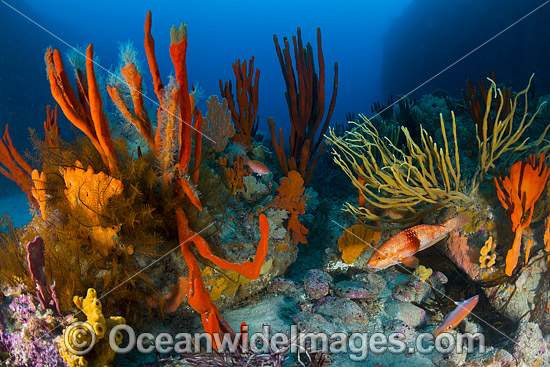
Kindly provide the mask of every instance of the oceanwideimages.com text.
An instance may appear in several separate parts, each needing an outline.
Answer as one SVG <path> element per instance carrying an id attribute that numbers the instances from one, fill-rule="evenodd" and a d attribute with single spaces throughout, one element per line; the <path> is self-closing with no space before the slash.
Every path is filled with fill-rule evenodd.
<path id="1" fill-rule="evenodd" d="M 157 334 L 145 333 L 136 334 L 132 327 L 123 324 L 113 327 L 108 335 L 110 347 L 118 354 L 125 354 L 135 350 L 144 354 L 156 353 L 163 354 L 174 353 L 178 354 L 207 353 L 212 352 L 215 344 L 217 351 L 233 353 L 237 351 L 256 354 L 285 352 L 296 353 L 304 352 L 313 353 L 321 352 L 329 354 L 347 354 L 352 361 L 364 361 L 369 354 L 398 353 L 414 353 L 429 354 L 435 351 L 444 354 L 452 352 L 461 353 L 472 353 L 475 349 L 480 353 L 485 353 L 485 338 L 483 334 L 455 333 L 441 333 L 436 337 L 430 333 L 421 333 L 411 340 L 407 340 L 405 334 L 397 332 L 386 334 L 380 332 L 370 333 L 350 333 L 336 332 L 331 334 L 323 333 L 300 332 L 295 324 L 290 327 L 290 333 L 278 332 L 272 333 L 269 326 L 263 326 L 261 332 L 249 333 L 245 325 L 240 333 L 223 335 L 203 333 L 178 333 L 174 335 L 169 333 L 161 333 Z M 69 330 L 64 335 L 65 345 L 70 352 L 76 355 L 84 355 L 92 349 L 97 340 L 93 330 L 84 322 L 78 322 L 71 325 Z M 117 345 L 117 334 L 122 334 L 124 341 L 121 345 Z"/>

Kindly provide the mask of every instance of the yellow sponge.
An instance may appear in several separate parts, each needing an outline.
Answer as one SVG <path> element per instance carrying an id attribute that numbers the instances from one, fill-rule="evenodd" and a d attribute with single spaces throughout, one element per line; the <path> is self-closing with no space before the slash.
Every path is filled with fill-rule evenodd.
<path id="1" fill-rule="evenodd" d="M 63 337 L 58 337 L 56 340 L 60 354 L 69 367 L 110 367 L 110 363 L 115 359 L 115 352 L 110 348 L 109 341 L 109 334 L 112 328 L 118 325 L 126 323 L 124 318 L 119 316 L 105 318 L 102 311 L 102 305 L 98 298 L 95 289 L 89 288 L 85 298 L 76 296 L 72 300 L 86 317 L 85 324 L 94 331 L 96 337 L 95 344 L 90 352 L 82 356 L 76 355 L 71 352 L 71 349 L 78 349 L 73 345 L 72 338 L 65 334 L 75 332 L 69 325 L 63 332 Z M 86 342 L 90 345 L 92 338 L 90 334 L 85 337 L 81 337 L 77 339 L 78 344 Z M 116 344 L 120 346 L 123 336 L 120 330 L 115 337 Z M 72 344 L 68 346 L 64 345 L 66 341 Z"/>
<path id="2" fill-rule="evenodd" d="M 494 242 L 492 236 L 490 236 L 483 246 L 480 251 L 480 255 L 481 255 L 479 259 L 481 268 L 490 268 L 495 264 L 496 260 L 496 242 Z"/>

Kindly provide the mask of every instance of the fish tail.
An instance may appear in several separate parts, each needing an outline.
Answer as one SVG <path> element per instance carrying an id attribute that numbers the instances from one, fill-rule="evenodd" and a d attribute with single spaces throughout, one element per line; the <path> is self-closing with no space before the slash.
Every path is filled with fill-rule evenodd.
<path id="1" fill-rule="evenodd" d="M 446 232 L 450 232 L 459 228 L 466 224 L 470 221 L 470 218 L 467 212 L 463 212 L 456 216 L 456 217 L 452 218 L 445 222 L 442 226 L 445 228 Z"/>

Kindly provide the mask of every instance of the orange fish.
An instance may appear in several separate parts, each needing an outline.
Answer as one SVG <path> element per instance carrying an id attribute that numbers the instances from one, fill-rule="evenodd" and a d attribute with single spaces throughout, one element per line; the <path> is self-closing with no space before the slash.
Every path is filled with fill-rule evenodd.
<path id="1" fill-rule="evenodd" d="M 460 324 L 460 323 L 474 308 L 477 305 L 479 297 L 480 296 L 476 295 L 462 302 L 456 303 L 457 307 L 451 312 L 446 316 L 443 322 L 437 329 L 432 332 L 436 337 L 443 332 L 446 332 L 451 330 Z"/>
<path id="2" fill-rule="evenodd" d="M 248 165 L 253 172 L 260 175 L 265 175 L 270 173 L 270 169 L 263 163 L 259 161 L 255 160 L 251 160 L 247 157 L 245 156 L 243 160 L 244 165 Z"/>
<path id="3" fill-rule="evenodd" d="M 466 224 L 469 220 L 467 213 L 463 213 L 439 225 L 418 225 L 407 229 L 393 236 L 373 252 L 367 264 L 368 267 L 382 269 L 401 263 L 413 268 L 418 265 L 418 260 L 414 255 L 418 252 L 428 248 L 442 239 L 450 232 Z"/>

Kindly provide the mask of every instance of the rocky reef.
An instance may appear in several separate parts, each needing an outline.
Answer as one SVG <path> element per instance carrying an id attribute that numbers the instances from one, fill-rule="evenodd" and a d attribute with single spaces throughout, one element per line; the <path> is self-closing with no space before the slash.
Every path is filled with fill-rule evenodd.
<path id="1" fill-rule="evenodd" d="M 0 357 L 6 366 L 379 366 L 550 366 L 549 333 L 550 174 L 547 96 L 531 97 L 533 76 L 519 93 L 491 78 L 488 83 L 468 83 L 460 101 L 440 89 L 415 100 L 404 97 L 390 106 L 374 105 L 375 118 L 360 117 L 333 129 L 329 128 L 338 88 L 338 64 L 335 68 L 332 96 L 325 112 L 325 76 L 320 29 L 317 33 L 317 70 L 312 45 L 303 45 L 299 28 L 294 41 L 296 71 L 291 57 L 289 40 L 273 38 L 285 81 L 291 127 L 286 146 L 284 132 L 270 119 L 271 142 L 257 131 L 259 71 L 253 59 L 233 63 L 236 83 L 220 81 L 220 95 L 207 98 L 207 113 L 199 111 L 200 92 L 187 81 L 187 26 L 172 27 L 169 54 L 174 67 L 174 77 L 165 77 L 158 68 L 150 11 L 145 20 L 144 49 L 157 101 L 144 99 L 144 69 L 137 50 L 130 44 L 120 44 L 121 64 L 105 79 L 94 63 L 94 47 L 64 58 L 59 50 L 48 49 L 45 57 L 48 79 L 57 107 L 48 107 L 44 133 L 31 132 L 35 155 L 17 152 L 7 129 L 0 143 L 0 172 L 22 187 L 34 216 L 26 226 L 15 227 L 7 217 L 2 220 L 0 255 Z M 296 332 L 309 333 L 309 343 L 295 350 L 262 340 L 266 327 L 288 346 L 300 340 Z M 467 334 L 475 336 L 473 347 L 464 349 L 458 339 Z M 60 130 L 69 127 L 78 132 L 70 142 L 61 137 Z M 143 350 L 116 352 L 137 339 Z M 323 337 L 341 338 L 325 351 Z M 391 337 L 397 350 L 379 344 Z M 126 326 L 140 336 L 132 340 Z M 224 351 L 228 338 L 236 345 Z"/>

